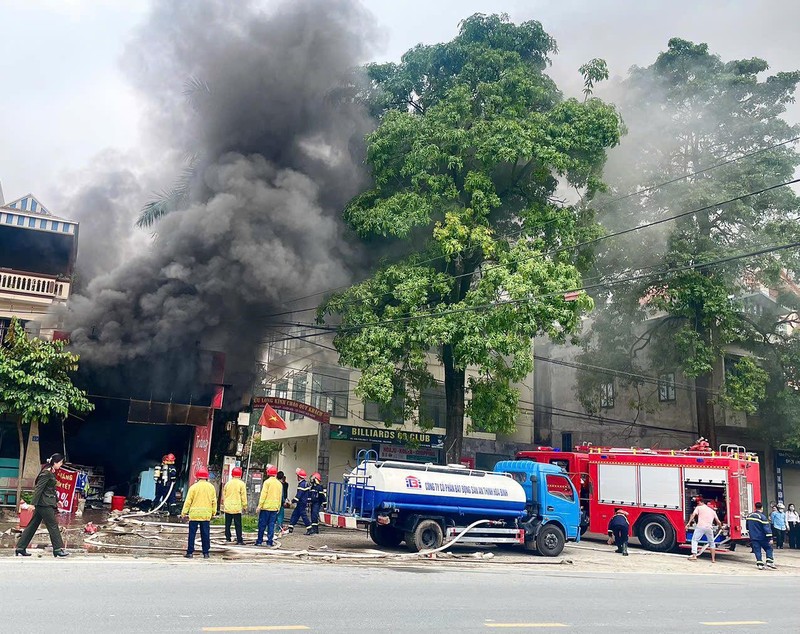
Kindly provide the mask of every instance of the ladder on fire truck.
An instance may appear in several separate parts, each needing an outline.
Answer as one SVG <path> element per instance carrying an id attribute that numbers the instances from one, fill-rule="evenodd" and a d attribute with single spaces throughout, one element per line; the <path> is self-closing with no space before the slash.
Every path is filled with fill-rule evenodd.
<path id="1" fill-rule="evenodd" d="M 378 453 L 374 450 L 359 450 L 356 459 L 356 466 L 345 478 L 345 482 L 329 482 L 328 489 L 328 507 L 331 512 L 321 514 L 323 524 L 344 528 L 357 528 L 359 523 L 370 519 L 364 517 L 365 509 L 372 509 L 375 492 L 374 487 L 370 484 L 365 465 L 369 461 L 374 462 L 378 461 Z"/>
<path id="2" fill-rule="evenodd" d="M 659 449 L 632 447 L 628 448 L 620 447 L 581 445 L 575 447 L 576 453 L 586 453 L 592 455 L 603 454 L 626 455 L 650 455 L 673 456 L 689 456 L 731 458 L 758 462 L 758 455 L 747 451 L 745 446 L 729 443 L 723 443 L 716 452 L 710 448 L 696 449 L 696 445 L 687 449 Z"/>

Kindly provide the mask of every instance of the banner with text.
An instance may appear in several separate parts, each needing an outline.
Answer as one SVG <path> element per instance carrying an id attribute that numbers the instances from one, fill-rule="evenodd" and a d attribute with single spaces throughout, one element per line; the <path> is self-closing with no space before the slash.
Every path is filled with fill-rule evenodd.
<path id="1" fill-rule="evenodd" d="M 419 447 L 442 448 L 444 439 L 441 435 L 422 432 L 416 432 L 380 427 L 361 427 L 345 425 L 331 425 L 329 437 L 333 440 L 343 440 L 394 445 L 407 445 L 413 447 Z"/>
<path id="2" fill-rule="evenodd" d="M 61 468 L 56 473 L 56 486 L 58 506 L 58 510 L 67 513 L 72 513 L 75 506 L 75 493 L 76 489 L 78 472 L 70 469 Z"/>
<path id="3" fill-rule="evenodd" d="M 268 403 L 273 409 L 286 411 L 308 417 L 319 422 L 326 423 L 330 422 L 330 413 L 321 410 L 305 403 L 299 401 L 277 397 L 257 397 L 253 397 L 253 409 L 263 409 Z"/>

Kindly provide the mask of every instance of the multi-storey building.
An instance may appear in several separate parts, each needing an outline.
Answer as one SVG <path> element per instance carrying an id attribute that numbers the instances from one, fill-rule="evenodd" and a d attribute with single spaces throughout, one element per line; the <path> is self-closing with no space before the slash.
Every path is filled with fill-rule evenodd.
<path id="1" fill-rule="evenodd" d="M 330 414 L 330 424 L 324 424 L 298 413 L 280 411 L 288 430 L 262 428 L 262 440 L 276 441 L 282 444 L 277 466 L 291 477 L 296 467 L 301 467 L 310 473 L 315 470 L 327 471 L 331 479 L 338 479 L 353 467 L 358 453 L 363 450 L 374 450 L 379 458 L 437 463 L 444 460 L 445 418 L 444 370 L 431 355 L 429 369 L 438 383 L 420 396 L 424 420 L 431 421 L 434 427 L 422 429 L 417 422 L 404 420 L 399 407 L 386 409 L 373 402 L 364 400 L 354 393 L 360 372 L 339 366 L 329 336 L 308 338 L 309 332 L 292 332 L 290 336 L 276 335 L 273 343 L 268 346 L 264 362 L 265 380 L 255 396 L 270 396 L 298 401 Z M 533 440 L 532 410 L 533 378 L 530 374 L 517 388 L 520 392 L 520 407 L 514 435 L 504 435 L 482 432 L 466 418 L 462 462 L 474 468 L 491 469 L 496 461 L 513 456 L 515 451 L 530 448 Z M 254 421 L 260 413 L 256 406 L 252 415 Z"/>
<path id="2" fill-rule="evenodd" d="M 7 203 L 0 202 L 0 335 L 4 335 L 13 317 L 21 320 L 30 334 L 50 340 L 60 324 L 51 310 L 55 305 L 65 305 L 70 293 L 78 241 L 78 223 L 54 215 L 34 196 L 30 194 Z"/>

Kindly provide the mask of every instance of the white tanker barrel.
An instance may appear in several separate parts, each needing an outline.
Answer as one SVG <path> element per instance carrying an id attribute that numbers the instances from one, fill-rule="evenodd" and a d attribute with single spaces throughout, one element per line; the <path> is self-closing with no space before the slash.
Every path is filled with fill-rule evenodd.
<path id="1" fill-rule="evenodd" d="M 519 517 L 524 514 L 526 499 L 523 487 L 509 476 L 496 473 L 461 468 L 387 461 L 383 462 L 363 462 L 347 477 L 350 487 L 351 505 L 362 508 L 364 515 L 370 515 L 374 511 L 393 509 L 410 511 L 503 518 Z"/>

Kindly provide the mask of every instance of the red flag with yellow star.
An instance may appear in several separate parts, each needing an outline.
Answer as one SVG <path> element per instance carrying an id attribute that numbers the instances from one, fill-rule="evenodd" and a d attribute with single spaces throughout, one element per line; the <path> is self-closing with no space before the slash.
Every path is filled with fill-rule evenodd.
<path id="1" fill-rule="evenodd" d="M 258 424 L 263 427 L 285 430 L 287 429 L 286 423 L 269 404 L 266 404 L 259 419 Z"/>

